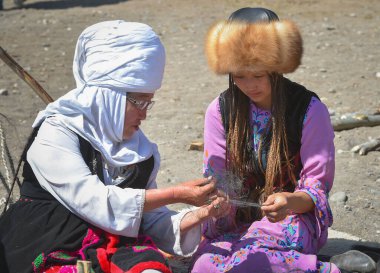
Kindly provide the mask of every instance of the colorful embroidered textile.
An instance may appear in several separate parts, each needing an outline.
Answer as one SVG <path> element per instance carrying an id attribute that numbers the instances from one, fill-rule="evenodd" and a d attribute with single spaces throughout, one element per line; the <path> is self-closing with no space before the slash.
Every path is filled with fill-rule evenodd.
<path id="1" fill-rule="evenodd" d="M 138 273 L 145 269 L 156 269 L 166 273 L 171 273 L 167 260 L 148 236 L 140 236 L 136 238 L 132 238 L 114 235 L 89 225 L 71 213 L 55 200 L 41 200 L 21 199 L 9 209 L 13 218 L 9 217 L 2 218 L 0 227 L 8 226 L 6 222 L 14 222 L 12 228 L 17 230 L 12 232 L 0 229 L 3 244 L 9 249 L 6 260 L 11 267 L 4 265 L 5 259 L 0 261 L 0 272 L 35 273 L 52 272 L 76 272 L 75 267 L 77 260 L 87 260 L 92 262 L 92 268 L 94 273 L 125 272 L 134 272 Z M 27 232 L 22 228 L 24 225 L 29 227 Z"/>

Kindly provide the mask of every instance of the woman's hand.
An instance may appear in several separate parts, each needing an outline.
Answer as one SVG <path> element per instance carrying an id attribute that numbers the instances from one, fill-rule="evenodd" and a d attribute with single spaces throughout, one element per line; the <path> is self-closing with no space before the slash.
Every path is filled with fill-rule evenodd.
<path id="1" fill-rule="evenodd" d="M 208 205 L 216 199 L 220 194 L 216 189 L 216 182 L 213 178 L 202 179 L 194 180 L 182 183 L 176 186 L 160 189 L 149 189 L 145 191 L 145 196 L 144 211 L 149 211 L 156 208 L 167 205 L 177 203 L 184 203 L 200 207 L 204 205 Z"/>
<path id="2" fill-rule="evenodd" d="M 217 195 L 213 201 L 209 205 L 204 205 L 186 214 L 182 220 L 180 226 L 181 232 L 185 232 L 195 226 L 200 224 L 204 221 L 211 217 L 216 218 L 227 216 L 230 211 L 231 207 L 230 203 L 228 201 L 228 197 L 222 192 L 218 191 Z"/>
<path id="3" fill-rule="evenodd" d="M 191 181 L 184 182 L 173 188 L 174 201 L 184 203 L 196 206 L 202 206 L 206 204 L 210 204 L 213 200 L 217 198 L 218 192 L 216 189 L 216 180 L 210 177 L 208 178 L 199 179 Z"/>
<path id="4" fill-rule="evenodd" d="M 289 202 L 287 193 L 286 193 L 280 192 L 282 193 L 275 193 L 269 196 L 265 202 L 263 203 L 261 208 L 265 215 L 271 223 L 272 222 L 277 222 L 283 220 L 287 215 L 291 214 L 291 211 L 289 207 Z"/>

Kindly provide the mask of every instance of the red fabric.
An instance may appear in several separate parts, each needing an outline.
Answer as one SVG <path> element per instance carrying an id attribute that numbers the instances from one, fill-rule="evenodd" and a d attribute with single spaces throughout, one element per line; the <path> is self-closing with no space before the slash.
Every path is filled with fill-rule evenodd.
<path id="1" fill-rule="evenodd" d="M 110 261 L 112 256 L 114 255 L 118 248 L 117 248 L 120 240 L 118 235 L 114 235 L 106 232 L 102 232 L 105 238 L 105 242 L 100 246 L 96 250 L 96 256 L 102 272 L 107 273 L 140 273 L 147 269 L 155 269 L 160 271 L 164 273 L 172 273 L 172 271 L 164 264 L 155 261 L 143 262 L 136 265 L 129 270 L 125 271 L 121 269 Z M 153 242 L 148 238 L 146 237 L 136 238 L 136 243 L 139 245 L 150 246 L 156 248 Z M 60 273 L 63 268 L 70 265 L 58 265 L 49 267 L 44 273 Z M 99 234 L 96 235 L 100 236 Z M 168 254 L 165 255 L 168 256 Z"/>
<path id="2" fill-rule="evenodd" d="M 62 266 L 53 266 L 49 268 L 45 271 L 43 272 L 46 273 L 59 273 Z"/>
<path id="3" fill-rule="evenodd" d="M 115 271 L 115 273 L 140 273 L 145 270 L 150 269 L 154 269 L 162 272 L 163 273 L 172 273 L 172 271 L 162 263 L 156 262 L 150 261 L 152 262 L 146 262 L 140 263 L 136 265 L 129 270 L 125 272 L 121 271 Z M 113 268 L 112 269 L 112 273 L 114 273 Z"/>
<path id="4" fill-rule="evenodd" d="M 97 254 L 97 258 L 99 262 L 101 268 L 104 273 L 111 273 L 111 264 L 109 258 L 111 256 L 115 253 L 117 249 L 116 247 L 119 242 L 119 236 L 115 235 L 105 232 L 105 236 L 106 236 L 108 242 L 106 246 L 103 248 L 99 248 L 96 250 Z"/>

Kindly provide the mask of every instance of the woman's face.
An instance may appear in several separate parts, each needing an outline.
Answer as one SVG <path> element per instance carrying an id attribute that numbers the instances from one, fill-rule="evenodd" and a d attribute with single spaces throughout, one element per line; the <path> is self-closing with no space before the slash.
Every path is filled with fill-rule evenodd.
<path id="1" fill-rule="evenodd" d="M 125 112 L 125 116 L 123 132 L 123 139 L 126 140 L 128 139 L 138 130 L 142 120 L 145 120 L 148 108 L 143 109 L 139 109 L 138 105 L 136 103 L 141 105 L 145 102 L 152 102 L 152 97 L 153 99 L 154 94 L 140 93 L 128 93 L 127 101 L 126 106 Z"/>
<path id="2" fill-rule="evenodd" d="M 263 109 L 270 110 L 271 108 L 271 85 L 269 75 L 267 72 L 253 72 L 246 71 L 242 72 L 234 73 L 232 75 L 234 82 L 242 92 L 246 95 L 259 107 Z"/>

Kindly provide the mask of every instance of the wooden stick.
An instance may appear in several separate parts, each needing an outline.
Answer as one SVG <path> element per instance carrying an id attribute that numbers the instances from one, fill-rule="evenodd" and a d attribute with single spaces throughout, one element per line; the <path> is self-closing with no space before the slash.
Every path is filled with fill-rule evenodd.
<path id="1" fill-rule="evenodd" d="M 333 124 L 334 131 L 338 131 L 347 130 L 360 127 L 372 127 L 380 125 L 380 115 L 353 115 L 351 116 L 347 116 L 344 118 L 334 118 L 336 117 L 331 118 L 332 126 Z"/>
<path id="2" fill-rule="evenodd" d="M 0 45 L 0 57 L 19 77 L 26 82 L 41 99 L 47 104 L 53 101 L 52 97 L 48 94 L 40 84 L 27 72 L 9 55 L 5 51 Z M 5 212 L 8 206 L 15 183 L 17 180 L 18 173 L 22 163 L 24 156 L 25 151 L 26 153 L 25 147 L 23 153 L 19 160 L 16 172 L 9 192 L 7 198 L 2 215 Z M 30 136 L 29 135 L 28 142 L 33 135 L 33 130 Z"/>
<path id="3" fill-rule="evenodd" d="M 380 148 L 380 138 L 376 138 L 378 139 L 373 139 L 369 141 L 358 145 L 353 147 L 351 150 L 351 151 L 355 153 L 359 153 L 359 155 L 365 155 L 370 151 L 374 151 Z"/>
<path id="4" fill-rule="evenodd" d="M 47 104 L 53 101 L 52 97 L 48 94 L 40 84 L 27 72 L 9 55 L 8 55 L 4 49 L 0 46 L 0 57 L 17 75 L 26 82 L 41 99 Z"/>

